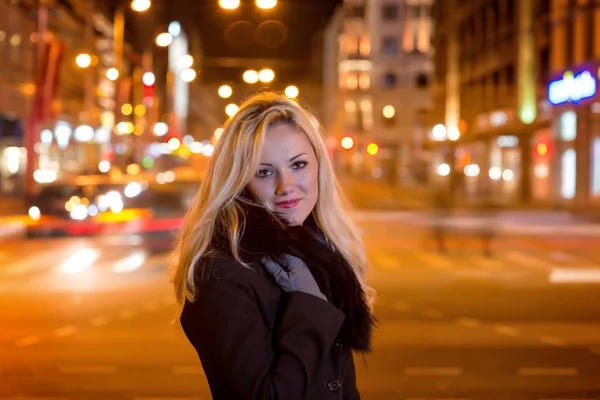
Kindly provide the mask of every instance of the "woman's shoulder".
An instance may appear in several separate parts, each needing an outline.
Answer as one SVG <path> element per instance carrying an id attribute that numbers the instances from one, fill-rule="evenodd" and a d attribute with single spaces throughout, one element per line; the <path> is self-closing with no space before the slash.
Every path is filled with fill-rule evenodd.
<path id="1" fill-rule="evenodd" d="M 195 275 L 196 281 L 198 285 L 211 284 L 221 281 L 240 281 L 247 282 L 251 280 L 259 271 L 256 265 L 252 264 L 246 265 L 237 260 L 229 253 L 222 250 L 218 250 L 201 258 L 198 262 Z"/>

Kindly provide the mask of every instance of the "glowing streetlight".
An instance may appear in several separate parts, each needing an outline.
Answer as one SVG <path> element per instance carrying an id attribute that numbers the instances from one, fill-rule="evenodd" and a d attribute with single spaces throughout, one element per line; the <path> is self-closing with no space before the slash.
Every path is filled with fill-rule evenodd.
<path id="1" fill-rule="evenodd" d="M 448 129 L 447 138 L 451 141 L 456 141 L 460 138 L 461 134 L 457 127 L 451 127 L 449 128 Z"/>
<path id="2" fill-rule="evenodd" d="M 81 68 L 88 68 L 91 64 L 91 56 L 86 53 L 82 53 L 77 56 L 75 61 L 77 66 Z"/>
<path id="3" fill-rule="evenodd" d="M 192 82 L 196 77 L 196 71 L 193 69 L 188 68 L 188 69 L 183 70 L 181 73 L 181 77 L 184 82 Z"/>
<path id="4" fill-rule="evenodd" d="M 346 150 L 351 150 L 354 145 L 354 141 L 351 137 L 347 136 L 343 138 L 342 138 L 340 143 L 342 148 Z"/>
<path id="5" fill-rule="evenodd" d="M 143 83 L 147 86 L 151 86 L 155 84 L 155 75 L 151 72 L 145 72 L 142 78 Z"/>
<path id="6" fill-rule="evenodd" d="M 221 8 L 229 10 L 233 10 L 238 8 L 240 4 L 240 0 L 219 0 L 219 4 Z"/>
<path id="7" fill-rule="evenodd" d="M 129 129 L 128 124 L 127 122 L 121 122 L 117 124 L 116 129 L 117 133 L 123 135 L 127 134 Z"/>
<path id="8" fill-rule="evenodd" d="M 181 147 L 181 143 L 179 139 L 175 137 L 171 137 L 167 142 L 167 145 L 168 147 L 171 151 L 175 151 Z"/>
<path id="9" fill-rule="evenodd" d="M 257 71 L 253 70 L 248 70 L 244 72 L 243 77 L 243 79 L 246 83 L 253 84 L 259 81 L 259 75 Z"/>
<path id="10" fill-rule="evenodd" d="M 137 12 L 144 12 L 148 10 L 151 6 L 151 1 L 149 0 L 133 0 L 131 3 L 131 9 Z"/>
<path id="11" fill-rule="evenodd" d="M 114 81 L 118 79 L 119 75 L 119 71 L 115 68 L 111 68 L 107 70 L 106 75 L 107 79 Z"/>
<path id="12" fill-rule="evenodd" d="M 271 9 L 275 7 L 277 3 L 277 0 L 256 0 L 256 5 L 258 8 L 265 9 Z"/>
<path id="13" fill-rule="evenodd" d="M 219 96 L 222 98 L 230 98 L 233 92 L 232 88 L 228 85 L 223 85 L 219 87 L 218 92 Z"/>
<path id="14" fill-rule="evenodd" d="M 431 136 L 433 140 L 438 141 L 442 141 L 446 140 L 447 136 L 447 130 L 445 125 L 441 124 L 436 124 L 432 129 Z"/>
<path id="15" fill-rule="evenodd" d="M 127 116 L 132 114 L 131 113 L 133 112 L 133 108 L 132 105 L 127 103 L 122 105 L 121 110 L 122 114 Z"/>
<path id="16" fill-rule="evenodd" d="M 164 32 L 157 36 L 155 41 L 157 46 L 162 47 L 167 47 L 171 44 L 173 40 L 173 36 L 170 33 Z"/>
<path id="17" fill-rule="evenodd" d="M 214 135 L 215 139 L 219 140 L 222 135 L 224 131 L 224 130 L 221 126 L 214 131 Z"/>
<path id="18" fill-rule="evenodd" d="M 395 109 L 394 107 L 390 105 L 386 105 L 383 109 L 383 115 L 384 117 L 389 119 L 394 117 L 395 113 Z"/>
<path id="19" fill-rule="evenodd" d="M 173 37 L 178 37 L 181 33 L 181 26 L 179 22 L 177 21 L 173 21 L 169 24 L 168 29 L 168 33 Z"/>
<path id="20" fill-rule="evenodd" d="M 260 81 L 266 83 L 273 81 L 275 74 L 273 70 L 269 69 L 263 69 L 258 73 L 259 79 Z"/>
<path id="21" fill-rule="evenodd" d="M 239 108 L 236 104 L 230 103 L 232 104 L 228 104 L 225 109 L 226 114 L 230 117 L 232 117 L 236 114 L 239 109 Z"/>
<path id="22" fill-rule="evenodd" d="M 180 68 L 182 69 L 186 69 L 190 68 L 193 64 L 194 61 L 192 56 L 190 55 L 185 55 L 180 58 L 178 63 Z"/>
<path id="23" fill-rule="evenodd" d="M 292 99 L 298 97 L 299 93 L 299 89 L 295 86 L 291 85 L 287 87 L 286 88 L 284 92 L 285 96 Z"/>

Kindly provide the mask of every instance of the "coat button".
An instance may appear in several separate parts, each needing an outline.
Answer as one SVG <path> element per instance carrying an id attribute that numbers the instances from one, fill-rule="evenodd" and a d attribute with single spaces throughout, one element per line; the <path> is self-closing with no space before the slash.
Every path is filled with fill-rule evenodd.
<path id="1" fill-rule="evenodd" d="M 327 383 L 328 389 L 332 392 L 336 392 L 341 388 L 341 384 L 340 380 L 336 379 L 332 380 L 331 380 Z"/>

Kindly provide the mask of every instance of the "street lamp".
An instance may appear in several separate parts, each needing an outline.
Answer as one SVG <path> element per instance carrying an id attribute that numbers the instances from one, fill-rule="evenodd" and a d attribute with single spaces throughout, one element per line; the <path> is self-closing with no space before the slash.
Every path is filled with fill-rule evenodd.
<path id="1" fill-rule="evenodd" d="M 133 0 L 131 3 L 131 9 L 137 12 L 143 12 L 147 11 L 150 7 L 151 5 L 151 1 L 149 0 Z"/>
<path id="2" fill-rule="evenodd" d="M 218 92 L 219 96 L 222 98 L 230 98 L 233 92 L 232 88 L 228 85 L 223 85 L 219 87 Z"/>
<path id="3" fill-rule="evenodd" d="M 265 9 L 271 9 L 275 7 L 277 3 L 277 0 L 256 0 L 256 5 L 258 8 Z"/>
<path id="4" fill-rule="evenodd" d="M 178 37 L 181 33 L 181 26 L 179 22 L 177 21 L 173 21 L 169 24 L 168 29 L 168 33 L 173 37 Z"/>
<path id="5" fill-rule="evenodd" d="M 299 89 L 295 86 L 293 85 L 287 86 L 284 92 L 285 96 L 291 99 L 298 97 L 299 93 Z"/>
<path id="6" fill-rule="evenodd" d="M 167 32 L 163 32 L 157 36 L 155 41 L 157 46 L 162 47 L 167 47 L 171 44 L 173 40 L 173 36 L 169 33 Z"/>
<path id="7" fill-rule="evenodd" d="M 394 107 L 390 105 L 386 105 L 383 109 L 383 116 L 388 119 L 390 119 L 394 117 L 395 113 L 395 109 Z"/>
<path id="8" fill-rule="evenodd" d="M 184 70 L 181 72 L 181 78 L 183 81 L 188 83 L 193 81 L 196 77 L 196 71 L 193 69 L 189 68 Z"/>
<path id="9" fill-rule="evenodd" d="M 77 66 L 81 68 L 88 68 L 91 64 L 91 56 L 86 53 L 82 53 L 77 56 L 75 61 Z"/>
<path id="10" fill-rule="evenodd" d="M 272 69 L 263 69 L 258 73 L 259 79 L 260 81 L 266 83 L 273 81 L 275 74 Z"/>
<path id="11" fill-rule="evenodd" d="M 243 77 L 243 79 L 246 83 L 253 84 L 259 81 L 259 75 L 257 71 L 253 70 L 248 70 L 244 72 Z"/>
<path id="12" fill-rule="evenodd" d="M 354 141 L 351 137 L 347 136 L 341 139 L 340 144 L 343 149 L 348 150 L 352 149 L 354 145 Z"/>
<path id="13" fill-rule="evenodd" d="M 183 55 L 179 60 L 179 67 L 182 69 L 187 69 L 192 67 L 194 61 L 192 56 L 190 55 Z"/>
<path id="14" fill-rule="evenodd" d="M 230 103 L 232 104 L 228 104 L 225 109 L 226 114 L 230 117 L 232 117 L 236 114 L 239 109 L 239 108 L 236 104 Z"/>
<path id="15" fill-rule="evenodd" d="M 114 81 L 118 79 L 119 75 L 119 71 L 115 68 L 111 68 L 107 70 L 106 75 L 107 79 Z"/>
<path id="16" fill-rule="evenodd" d="M 219 0 L 219 4 L 221 8 L 229 10 L 233 10 L 238 8 L 240 4 L 240 0 Z"/>

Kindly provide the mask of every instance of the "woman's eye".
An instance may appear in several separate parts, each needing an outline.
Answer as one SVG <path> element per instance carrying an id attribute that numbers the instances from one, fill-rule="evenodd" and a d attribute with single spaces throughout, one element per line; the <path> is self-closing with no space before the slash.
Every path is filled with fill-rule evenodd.
<path id="1" fill-rule="evenodd" d="M 305 167 L 308 163 L 304 161 L 295 161 L 292 167 L 295 169 L 301 169 Z"/>
<path id="2" fill-rule="evenodd" d="M 272 172 L 270 170 L 266 169 L 262 169 L 258 171 L 257 174 L 258 177 L 266 177 L 272 174 Z"/>

